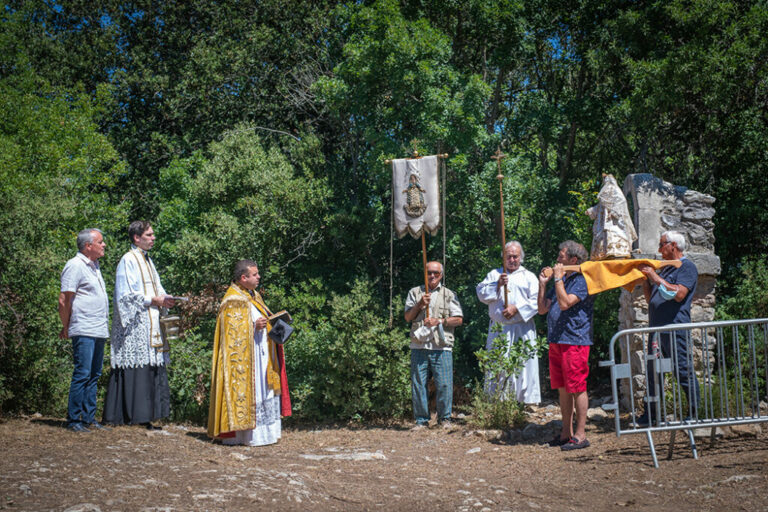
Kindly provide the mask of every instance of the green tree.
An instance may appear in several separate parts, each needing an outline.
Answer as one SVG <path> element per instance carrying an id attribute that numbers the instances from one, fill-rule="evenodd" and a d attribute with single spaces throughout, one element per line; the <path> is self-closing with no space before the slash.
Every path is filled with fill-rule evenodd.
<path id="1" fill-rule="evenodd" d="M 384 0 L 361 2 L 264 1 L 260 2 L 102 2 L 27 0 L 9 2 L 0 17 L 0 78 L 7 87 L 31 77 L 42 82 L 22 86 L 40 103 L 65 101 L 73 110 L 88 102 L 92 132 L 106 135 L 126 165 L 105 173 L 109 182 L 86 190 L 96 204 L 155 222 L 159 232 L 157 261 L 169 286 L 195 295 L 195 310 L 187 315 L 192 347 L 201 347 L 209 338 L 216 302 L 233 260 L 246 255 L 260 260 L 271 299 L 295 309 L 297 322 L 306 322 L 296 340 L 307 344 L 316 318 L 332 319 L 331 296 L 340 303 L 361 279 L 371 287 L 364 298 L 372 311 L 385 316 L 390 292 L 398 310 L 407 289 L 421 281 L 420 243 L 407 239 L 395 242 L 390 259 L 390 174 L 382 160 L 419 152 L 447 152 L 446 279 L 464 306 L 465 322 L 456 335 L 456 381 L 468 383 L 479 374 L 473 353 L 481 347 L 487 325 L 486 309 L 474 298 L 474 287 L 488 270 L 501 264 L 497 169 L 489 158 L 499 146 L 508 156 L 503 162 L 506 239 L 520 239 L 526 250 L 526 266 L 532 270 L 553 262 L 558 242 L 570 238 L 589 246 L 591 223 L 582 211 L 593 202 L 603 172 L 613 173 L 620 182 L 630 172 L 645 172 L 717 196 L 716 235 L 725 273 L 719 291 L 731 294 L 738 288 L 748 256 L 765 252 L 768 216 L 762 184 L 768 135 L 765 116 L 768 15 L 764 3 L 726 0 L 620 1 L 568 3 L 545 0 Z M 616 325 L 614 298 L 607 294 L 598 299 L 597 347 Z M 197 379 L 189 372 L 176 375 L 188 396 L 199 396 Z M 427 239 L 429 258 L 442 259 L 442 237 Z M 76 225 L 51 221 L 42 237 Z M 67 211 L 68 198 L 53 197 L 56 212 Z M 23 102 L 4 100 L 13 120 Z M 7 303 L 25 294 L 13 283 Z M 39 281 L 54 290 L 54 274 Z M 302 356 L 296 374 L 308 375 Z M 2 221 L 15 227 L 19 217 L 15 214 Z M 94 181 L 64 181 L 70 188 Z M 390 262 L 393 270 L 392 291 L 387 286 Z M 373 401 L 360 410 L 381 410 Z M 18 322 L 7 309 L 3 321 Z M 15 140 L 22 147 L 35 137 Z M 368 328 L 354 323 L 362 337 Z M 397 315 L 395 332 L 405 324 Z M 243 229 L 255 236 L 238 238 Z M 201 352 L 191 347 L 185 358 Z"/>
<path id="2" fill-rule="evenodd" d="M 677 1 L 628 7 L 612 24 L 625 42 L 620 50 L 629 86 L 627 115 L 638 169 L 713 195 L 716 199 L 715 232 L 726 278 L 726 291 L 741 278 L 738 263 L 745 255 L 765 253 L 768 243 L 762 234 L 768 227 L 768 203 L 760 183 L 766 172 L 766 155 L 768 151 L 768 123 L 764 109 L 768 102 L 768 43 L 762 35 L 768 30 L 768 9 L 763 2 L 742 2 L 699 0 L 692 2 Z M 732 226 L 748 226 L 753 229 L 736 231 Z"/>
<path id="3" fill-rule="evenodd" d="M 60 413 L 65 410 L 71 367 L 71 347 L 68 341 L 58 339 L 60 324 L 56 310 L 59 287 L 59 276 L 66 260 L 76 255 L 76 233 L 87 227 L 97 227 L 105 233 L 108 254 L 102 260 L 106 282 L 111 283 L 117 254 L 114 250 L 115 236 L 125 224 L 128 203 L 122 202 L 115 183 L 125 167 L 107 138 L 98 132 L 99 106 L 80 91 L 55 88 L 31 71 L 24 60 L 20 59 L 12 76 L 0 78 L 0 202 L 3 206 L 0 228 L 4 234 L 0 254 L 0 376 L 0 405 L 6 410 L 37 410 L 48 413 Z"/>
<path id="4" fill-rule="evenodd" d="M 189 158 L 176 160 L 162 171 L 159 187 L 162 210 L 157 220 L 157 226 L 165 240 L 158 250 L 157 258 L 166 261 L 164 279 L 180 290 L 198 292 L 210 284 L 225 284 L 229 282 L 232 265 L 239 259 L 250 258 L 260 263 L 263 280 L 278 286 L 290 283 L 292 274 L 291 265 L 307 257 L 321 239 L 327 208 L 328 190 L 324 179 L 315 177 L 310 169 L 293 165 L 279 147 L 265 147 L 251 125 L 243 124 L 224 134 L 221 139 Z M 310 137 L 294 145 L 294 153 L 311 152 L 317 141 Z"/>

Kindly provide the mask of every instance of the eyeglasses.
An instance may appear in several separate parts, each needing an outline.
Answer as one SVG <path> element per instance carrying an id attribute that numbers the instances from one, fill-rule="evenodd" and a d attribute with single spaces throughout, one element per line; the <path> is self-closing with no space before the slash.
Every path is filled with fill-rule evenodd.
<path id="1" fill-rule="evenodd" d="M 669 240 L 666 241 L 662 242 L 659 243 L 659 248 L 661 248 L 670 243 L 672 242 Z"/>
<path id="2" fill-rule="evenodd" d="M 440 275 L 441 273 L 441 271 L 427 271 L 427 274 L 430 275 Z"/>

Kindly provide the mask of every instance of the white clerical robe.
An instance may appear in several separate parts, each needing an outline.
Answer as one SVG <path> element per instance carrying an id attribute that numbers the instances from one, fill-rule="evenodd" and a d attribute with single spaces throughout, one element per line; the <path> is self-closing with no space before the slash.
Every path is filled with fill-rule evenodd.
<path id="1" fill-rule="evenodd" d="M 254 360 L 252 376 L 254 380 L 254 401 L 256 424 L 255 428 L 250 430 L 239 430 L 235 432 L 235 436 L 221 439 L 223 444 L 230 445 L 262 446 L 276 443 L 281 437 L 281 418 L 280 395 L 275 395 L 274 390 L 267 385 L 267 372 L 269 357 L 268 349 L 270 345 L 267 340 L 267 329 L 258 330 L 254 329 Z M 256 307 L 250 304 L 250 321 L 254 322 L 263 316 Z"/>
<path id="2" fill-rule="evenodd" d="M 497 288 L 498 280 L 502 272 L 501 268 L 492 270 L 476 288 L 476 293 L 479 300 L 487 305 L 490 318 L 486 349 L 490 349 L 497 334 L 506 337 L 508 346 L 516 342 L 534 342 L 536 338 L 535 324 L 533 318 L 538 313 L 537 297 L 539 284 L 536 276 L 521 265 L 516 271 L 508 275 L 507 294 L 507 303 L 516 305 L 518 313 L 509 319 L 503 318 L 504 302 L 504 287 Z M 507 389 L 503 391 L 503 395 L 513 395 L 520 402 L 531 404 L 541 402 L 538 366 L 538 356 L 528 359 L 518 375 L 511 377 L 507 383 Z M 496 381 L 492 381 L 486 376 L 486 391 L 490 394 L 494 394 L 502 376 Z M 493 327 L 497 322 L 503 328 L 499 334 L 493 332 Z"/>
<path id="3" fill-rule="evenodd" d="M 113 316 L 111 343 L 111 364 L 113 368 L 134 368 L 147 365 L 154 366 L 168 365 L 169 360 L 168 352 L 161 352 L 162 340 L 159 322 L 160 314 L 159 309 L 151 304 L 152 298 L 166 294 L 153 263 L 146 252 L 133 245 L 131 249 L 123 256 L 118 265 L 115 278 L 115 305 Z"/>

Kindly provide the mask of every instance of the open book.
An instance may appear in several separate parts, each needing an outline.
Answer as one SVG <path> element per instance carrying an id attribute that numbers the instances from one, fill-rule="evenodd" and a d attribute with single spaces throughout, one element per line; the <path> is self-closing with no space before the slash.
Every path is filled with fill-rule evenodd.
<path id="1" fill-rule="evenodd" d="M 277 320 L 282 320 L 288 324 L 292 324 L 292 318 L 286 310 L 282 310 L 267 317 L 268 321 L 272 324 Z"/>

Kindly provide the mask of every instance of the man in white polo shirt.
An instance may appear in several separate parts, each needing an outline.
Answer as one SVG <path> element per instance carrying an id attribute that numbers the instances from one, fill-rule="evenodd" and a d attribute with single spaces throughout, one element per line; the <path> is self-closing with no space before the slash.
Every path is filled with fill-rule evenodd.
<path id="1" fill-rule="evenodd" d="M 78 254 L 66 263 L 61 275 L 61 289 L 58 308 L 59 314 L 63 327 L 59 335 L 61 339 L 71 338 L 73 346 L 74 369 L 70 387 L 67 418 L 69 431 L 85 433 L 90 432 L 88 427 L 109 430 L 95 420 L 97 396 L 97 382 L 102 372 L 104 347 L 108 334 L 108 322 L 109 300 L 99 266 L 98 260 L 104 256 L 106 246 L 101 231 L 90 227 L 78 233 L 77 240 Z"/>

